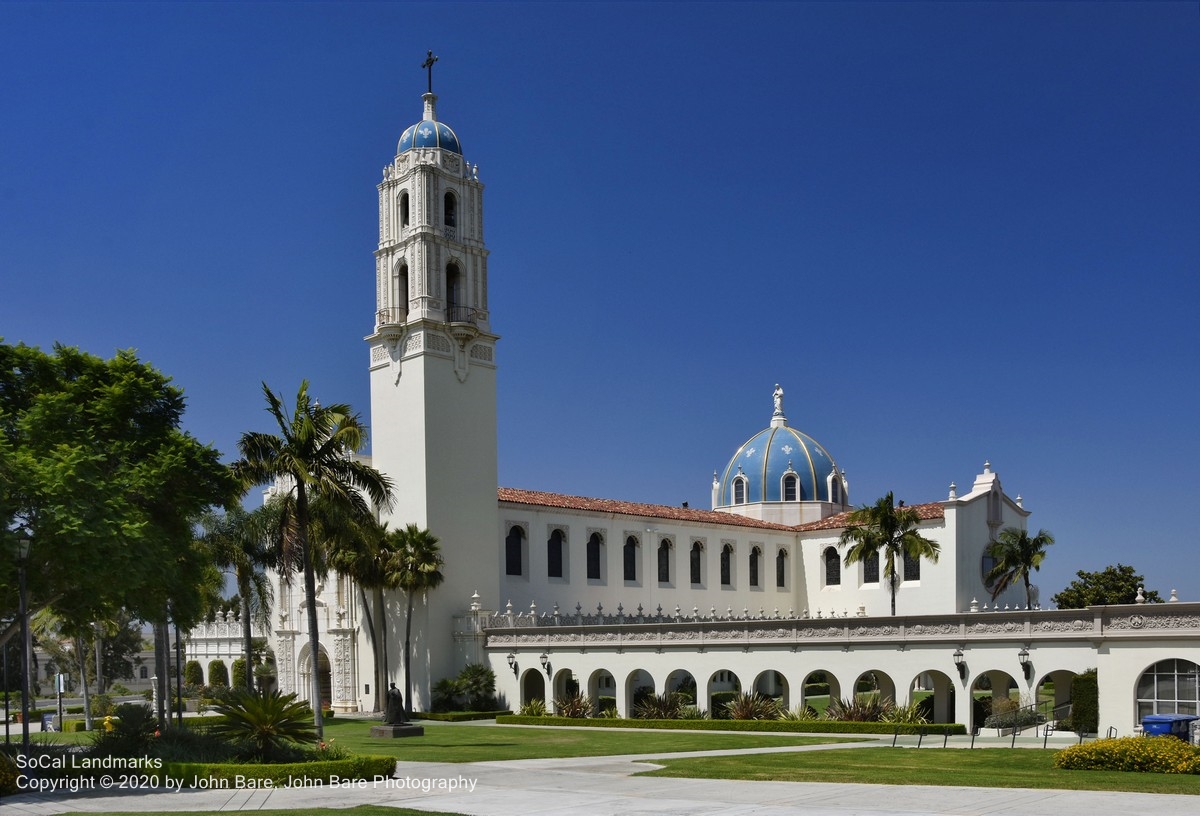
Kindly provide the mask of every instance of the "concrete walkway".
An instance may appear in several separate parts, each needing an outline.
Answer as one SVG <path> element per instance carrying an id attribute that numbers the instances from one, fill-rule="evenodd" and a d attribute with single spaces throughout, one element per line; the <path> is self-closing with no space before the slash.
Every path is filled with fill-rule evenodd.
<path id="1" fill-rule="evenodd" d="M 628 816 L 632 814 L 700 814 L 718 816 L 773 816 L 796 813 L 805 816 L 912 816 L 916 814 L 952 814 L 956 816 L 1095 816 L 1106 814 L 1153 814 L 1157 816 L 1200 816 L 1200 797 L 1106 792 L 741 781 L 636 777 L 631 774 L 654 768 L 655 758 L 847 748 L 843 745 L 766 748 L 740 752 L 721 751 L 692 753 L 521 760 L 472 763 L 399 763 L 397 779 L 342 786 L 299 787 L 263 790 L 106 791 L 11 796 L 0 803 L 3 816 L 19 816 L 83 812 L 128 811 L 155 813 L 188 810 L 288 810 L 303 807 L 342 808 L 370 804 L 485 816 L 538 816 L 556 814 L 585 814 L 589 816 Z M 994 739 L 976 740 L 977 747 L 1010 743 Z M 891 739 L 853 744 L 857 746 L 891 745 Z M 924 748 L 941 747 L 941 739 L 925 739 Z M 1060 748 L 1071 740 L 1051 738 Z M 631 734 L 631 748 L 636 747 L 636 737 Z M 915 748 L 915 737 L 906 742 Z"/>

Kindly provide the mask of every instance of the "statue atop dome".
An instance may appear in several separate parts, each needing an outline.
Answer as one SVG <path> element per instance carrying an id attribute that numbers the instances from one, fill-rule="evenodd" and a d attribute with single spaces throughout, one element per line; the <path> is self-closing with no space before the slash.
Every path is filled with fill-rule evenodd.
<path id="1" fill-rule="evenodd" d="M 783 403 L 784 391 L 777 382 L 773 393 L 774 409 L 773 416 L 781 417 L 784 416 L 783 409 Z"/>

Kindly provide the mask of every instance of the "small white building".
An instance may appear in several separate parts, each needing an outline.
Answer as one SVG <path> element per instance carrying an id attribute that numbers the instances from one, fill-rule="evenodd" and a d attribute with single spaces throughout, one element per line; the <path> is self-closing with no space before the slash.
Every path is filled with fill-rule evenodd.
<path id="1" fill-rule="evenodd" d="M 638 688 L 660 692 L 693 683 L 701 705 L 717 690 L 756 689 L 799 706 L 806 678 L 822 671 L 834 694 L 848 695 L 865 680 L 902 703 L 913 687 L 933 688 L 937 721 L 973 722 L 970 690 L 980 678 L 1030 694 L 1050 679 L 1061 702 L 1075 673 L 1099 668 L 1102 727 L 1129 734 L 1148 711 L 1197 712 L 1196 664 L 1200 662 L 1200 604 L 1056 611 L 1023 608 L 1023 591 L 1013 589 L 993 602 L 984 586 L 987 546 L 1005 526 L 1025 528 L 1030 512 L 1006 492 L 988 463 L 961 494 L 952 483 L 943 498 L 916 505 L 921 533 L 939 544 L 940 558 L 903 563 L 894 618 L 878 561 L 846 566 L 836 544 L 853 504 L 845 474 L 825 447 L 787 422 L 783 389 L 776 386 L 767 426 L 736 448 L 725 469 L 713 475 L 711 510 L 663 506 L 497 487 L 496 386 L 498 336 L 492 329 L 482 183 L 453 130 L 436 117 L 436 96 L 426 93 L 423 119 L 406 129 L 378 184 L 379 240 L 375 255 L 376 312 L 368 341 L 373 464 L 396 482 L 396 503 L 383 520 L 429 528 L 441 541 L 447 580 L 418 607 L 414 628 L 414 708 L 428 705 L 432 685 L 474 660 L 491 664 L 508 705 L 556 697 L 575 686 L 628 714 Z M 403 599 L 391 594 L 382 621 L 349 579 L 331 574 L 319 593 L 322 655 L 309 655 L 302 591 L 280 586 L 271 635 L 280 689 L 309 697 L 311 671 L 322 676 L 322 695 L 337 710 L 371 709 L 375 698 L 371 631 L 387 630 L 387 681 L 402 682 Z"/>

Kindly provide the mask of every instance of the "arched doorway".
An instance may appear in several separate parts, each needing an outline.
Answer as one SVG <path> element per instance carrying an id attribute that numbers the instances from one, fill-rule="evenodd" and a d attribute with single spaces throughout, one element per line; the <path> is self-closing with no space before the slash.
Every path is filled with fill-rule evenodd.
<path id="1" fill-rule="evenodd" d="M 545 683 L 542 673 L 535 669 L 527 669 L 523 674 L 521 682 L 521 704 L 523 706 L 536 699 L 544 702 L 546 697 L 545 690 Z"/>
<path id="2" fill-rule="evenodd" d="M 320 698 L 319 703 L 325 711 L 330 708 L 332 700 L 332 683 L 330 662 L 324 647 L 320 647 L 317 662 L 317 676 Z M 301 654 L 299 664 L 299 680 L 298 697 L 312 704 L 312 667 L 311 654 L 307 643 Z"/>

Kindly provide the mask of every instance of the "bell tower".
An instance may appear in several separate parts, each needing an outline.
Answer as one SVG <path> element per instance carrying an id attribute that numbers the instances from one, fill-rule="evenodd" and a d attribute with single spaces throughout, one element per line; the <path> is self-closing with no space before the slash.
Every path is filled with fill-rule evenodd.
<path id="1" fill-rule="evenodd" d="M 443 585 L 429 594 L 427 607 L 417 604 L 413 622 L 413 709 L 428 705 L 430 683 L 455 673 L 452 615 L 465 609 L 474 590 L 494 595 L 496 589 L 497 469 L 495 334 L 491 332 L 488 308 L 487 252 L 483 235 L 483 188 L 476 168 L 467 164 L 455 131 L 438 119 L 432 85 L 432 52 L 425 65 L 431 75 L 421 120 L 402 131 L 395 157 L 384 167 L 379 189 L 379 244 L 375 253 L 376 303 L 373 332 L 365 338 L 370 350 L 372 464 L 395 483 L 395 505 L 380 517 L 393 529 L 415 524 L 437 535 L 445 562 Z M 403 631 L 403 615 L 388 620 L 390 678 L 400 684 L 403 674 L 396 634 Z"/>

